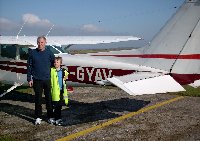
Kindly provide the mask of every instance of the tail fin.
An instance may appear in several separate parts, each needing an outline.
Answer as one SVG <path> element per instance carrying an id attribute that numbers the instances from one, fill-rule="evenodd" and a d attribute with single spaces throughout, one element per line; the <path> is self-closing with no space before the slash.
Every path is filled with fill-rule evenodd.
<path id="1" fill-rule="evenodd" d="M 179 9 L 176 13 L 166 24 L 162 29 L 152 41 L 150 45 L 146 51 L 145 49 L 145 53 L 152 54 L 156 54 L 154 53 L 160 54 L 158 53 L 163 53 L 168 54 L 166 53 L 173 54 L 171 53 L 178 54 L 179 54 L 181 50 L 182 50 L 194 31 L 199 21 L 200 17 L 200 0 L 187 0 Z"/>
<path id="2" fill-rule="evenodd" d="M 195 82 L 194 85 L 199 87 L 200 83 L 200 19 L 200 0 L 186 0 L 182 6 L 178 10 L 155 37 L 152 41 L 150 45 L 144 47 L 137 50 L 126 51 L 110 52 L 106 54 L 97 54 L 92 56 L 101 56 L 112 57 L 112 59 L 122 62 L 139 65 L 135 67 L 137 72 L 131 74 L 118 77 L 115 76 L 107 79 L 110 82 L 124 90 L 130 94 L 150 94 L 181 91 L 185 90 L 178 84 L 189 84 Z M 152 67 L 161 70 L 152 71 Z M 147 69 L 140 67 L 147 67 Z M 169 75 L 167 74 L 172 73 Z"/>
<path id="3" fill-rule="evenodd" d="M 143 64 L 157 68 L 164 69 L 170 72 L 179 73 L 191 73 L 191 71 L 194 73 L 200 73 L 200 60 L 199 62 L 200 56 L 200 0 L 186 0 L 182 6 L 178 10 L 175 15 L 171 18 L 152 41 L 148 47 L 143 48 L 142 53 L 148 55 L 153 58 L 163 58 L 155 61 L 155 59 L 147 59 L 143 60 Z M 192 67 L 187 67 L 187 65 L 192 65 Z M 188 68 L 188 70 L 182 69 L 184 68 Z"/>
<path id="4" fill-rule="evenodd" d="M 200 74 L 200 60 L 199 62 L 200 56 L 200 0 L 186 0 L 183 4 L 178 10 L 160 31 L 155 37 L 149 45 L 139 49 L 135 49 L 130 51 L 115 51 L 106 53 L 102 53 L 92 54 L 92 56 L 98 56 L 113 57 L 108 59 L 110 59 L 128 63 L 141 65 L 159 69 L 163 70 L 167 72 L 175 73 L 180 74 Z"/>

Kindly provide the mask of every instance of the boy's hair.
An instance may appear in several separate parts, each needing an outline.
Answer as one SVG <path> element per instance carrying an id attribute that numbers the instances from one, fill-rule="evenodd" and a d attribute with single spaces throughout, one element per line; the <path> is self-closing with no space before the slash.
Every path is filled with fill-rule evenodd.
<path id="1" fill-rule="evenodd" d="M 60 61 L 62 65 L 62 57 L 58 56 L 59 57 L 55 57 L 55 60 L 60 60 Z"/>

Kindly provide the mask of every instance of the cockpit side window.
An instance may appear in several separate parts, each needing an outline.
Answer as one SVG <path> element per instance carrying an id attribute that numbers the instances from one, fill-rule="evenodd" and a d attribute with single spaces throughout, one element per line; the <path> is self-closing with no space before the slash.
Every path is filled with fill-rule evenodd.
<path id="1" fill-rule="evenodd" d="M 14 45 L 2 45 L 0 46 L 1 48 L 1 57 L 5 57 L 15 59 L 16 57 L 16 46 Z"/>
<path id="2" fill-rule="evenodd" d="M 57 49 L 56 49 L 51 46 L 45 46 L 53 52 L 53 54 L 57 54 L 62 53 Z"/>
<path id="3" fill-rule="evenodd" d="M 28 58 L 28 49 L 30 48 L 26 47 L 21 47 L 19 48 L 20 58 L 22 60 L 27 60 Z"/>

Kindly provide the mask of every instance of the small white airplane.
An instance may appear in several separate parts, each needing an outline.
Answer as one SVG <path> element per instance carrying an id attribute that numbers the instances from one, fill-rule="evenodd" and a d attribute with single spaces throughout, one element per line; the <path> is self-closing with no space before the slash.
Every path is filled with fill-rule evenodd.
<path id="1" fill-rule="evenodd" d="M 57 55 L 63 57 L 63 65 L 69 72 L 69 76 L 67 82 L 68 86 L 83 86 L 114 85 L 122 89 L 132 95 L 150 94 L 171 92 L 184 91 L 186 90 L 180 85 L 186 85 L 188 84 L 194 87 L 200 87 L 200 0 L 186 0 L 178 10 L 155 37 L 149 45 L 138 49 L 95 53 L 70 55 L 62 52 L 62 48 L 57 46 L 75 44 L 71 42 L 67 43 L 68 39 L 62 39 L 59 37 L 48 37 L 47 41 L 50 48 Z M 0 45 L 1 43 L 0 52 L 0 81 L 12 84 L 16 82 L 14 86 L 10 88 L 7 92 L 22 84 L 27 85 L 26 78 L 26 68 L 27 64 L 26 61 L 28 48 L 36 44 L 36 37 L 19 37 L 18 39 L 10 37 L 0 37 Z M 101 41 L 97 43 L 102 43 L 102 39 Z M 138 41 L 140 38 L 136 38 Z"/>
<path id="2" fill-rule="evenodd" d="M 0 36 L 0 82 L 13 85 L 12 87 L 2 94 L 1 93 L 0 98 L 17 87 L 22 85 L 27 85 L 26 78 L 26 70 L 28 54 L 29 49 L 32 49 L 37 48 L 37 37 L 35 36 Z M 48 36 L 47 39 L 48 41 L 46 45 L 55 55 L 55 56 L 68 55 L 70 55 L 64 51 L 73 45 L 78 44 L 101 44 L 118 42 L 125 41 L 137 40 L 141 40 L 142 39 L 137 37 L 131 36 Z M 70 82 L 69 85 L 75 86 L 79 86 L 79 84 L 75 82 L 75 84 Z M 62 59 L 65 60 L 65 57 Z M 66 67 L 65 64 L 64 67 Z"/>

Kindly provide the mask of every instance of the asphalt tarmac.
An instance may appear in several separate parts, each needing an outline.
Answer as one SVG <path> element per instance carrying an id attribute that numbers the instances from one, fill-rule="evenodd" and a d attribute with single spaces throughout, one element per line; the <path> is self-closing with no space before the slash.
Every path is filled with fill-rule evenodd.
<path id="1" fill-rule="evenodd" d="M 64 122 L 63 126 L 57 126 L 46 123 L 46 115 L 45 104 L 43 104 L 43 121 L 41 125 L 37 126 L 34 125 L 34 95 L 31 94 L 15 92 L 7 94 L 0 102 L 0 140 L 7 139 L 25 141 L 29 140 L 36 141 L 69 140 L 112 140 L 132 140 L 136 141 L 153 140 L 173 141 L 179 140 L 187 141 L 200 140 L 200 97 L 183 97 L 172 94 L 140 95 L 142 96 L 131 96 L 116 87 L 111 87 L 107 88 L 103 87 L 79 87 L 74 89 L 74 93 L 69 94 L 70 102 L 69 107 L 63 106 L 62 115 Z"/>

